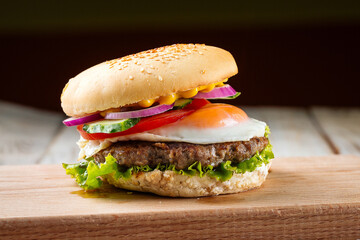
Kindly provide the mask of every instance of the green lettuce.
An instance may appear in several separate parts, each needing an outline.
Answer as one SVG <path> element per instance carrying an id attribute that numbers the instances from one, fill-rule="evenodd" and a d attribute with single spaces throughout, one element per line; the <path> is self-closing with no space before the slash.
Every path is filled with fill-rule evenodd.
<path id="1" fill-rule="evenodd" d="M 270 129 L 267 125 L 265 128 L 265 132 L 264 137 L 269 138 L 270 133 L 271 135 Z"/>
<path id="2" fill-rule="evenodd" d="M 270 159 L 274 158 L 271 144 L 268 144 L 266 148 L 262 151 L 257 153 L 252 157 L 239 163 L 233 163 L 230 161 L 223 162 L 218 166 L 214 168 L 213 166 L 202 166 L 200 162 L 196 162 L 186 169 L 181 170 L 177 170 L 173 164 L 160 164 L 153 168 L 147 165 L 145 166 L 137 166 L 127 167 L 118 165 L 115 158 L 110 153 L 105 159 L 105 163 L 97 164 L 92 157 L 75 164 L 63 164 L 67 174 L 72 176 L 80 186 L 86 190 L 90 190 L 100 188 L 102 184 L 102 180 L 101 177 L 110 174 L 114 174 L 114 178 L 117 179 L 121 178 L 126 180 L 131 178 L 131 175 L 140 172 L 149 172 L 156 169 L 161 171 L 170 170 L 182 175 L 191 176 L 197 176 L 202 177 L 206 175 L 212 178 L 214 178 L 220 181 L 225 181 L 231 178 L 234 173 L 240 173 L 251 172 L 263 164 L 268 164 Z M 267 134 L 270 133 L 267 127 Z"/>

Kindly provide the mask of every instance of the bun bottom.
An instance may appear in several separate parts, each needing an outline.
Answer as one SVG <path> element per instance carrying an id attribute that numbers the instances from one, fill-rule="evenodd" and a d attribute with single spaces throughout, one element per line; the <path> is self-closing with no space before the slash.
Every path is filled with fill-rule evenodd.
<path id="1" fill-rule="evenodd" d="M 108 182 L 116 187 L 135 191 L 156 193 L 157 195 L 175 197 L 193 197 L 210 196 L 222 194 L 238 193 L 260 187 L 266 178 L 271 165 L 271 160 L 270 163 L 266 165 L 264 164 L 253 171 L 242 174 L 238 174 L 234 173 L 231 179 L 223 182 L 207 176 L 202 177 L 194 176 L 191 177 L 177 174 L 174 172 L 169 170 L 165 171 L 156 170 L 149 172 L 142 172 L 135 174 L 133 174 L 131 178 L 127 180 L 121 178 L 117 180 L 113 178 L 113 175 L 108 175 L 104 177 Z"/>

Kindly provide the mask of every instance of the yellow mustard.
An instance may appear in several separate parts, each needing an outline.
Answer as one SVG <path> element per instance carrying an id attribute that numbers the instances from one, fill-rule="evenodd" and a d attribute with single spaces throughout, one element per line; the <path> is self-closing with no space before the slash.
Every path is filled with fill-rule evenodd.
<path id="1" fill-rule="evenodd" d="M 154 99 L 143 100 L 137 103 L 139 106 L 144 107 L 148 107 L 152 106 L 155 102 L 159 102 L 159 104 L 164 104 L 169 105 L 175 102 L 177 99 L 182 98 L 190 98 L 194 96 L 199 92 L 208 92 L 212 91 L 215 87 L 219 87 L 224 86 L 224 84 L 229 79 L 224 79 L 226 80 L 217 83 L 201 86 L 200 86 L 196 88 L 185 91 L 179 92 L 180 93 L 175 93 L 165 96 L 164 96 Z"/>
<path id="2" fill-rule="evenodd" d="M 175 100 L 179 98 L 178 94 L 175 93 L 167 96 L 161 97 L 159 99 L 159 104 L 164 104 L 169 105 L 173 103 L 174 101 L 175 103 Z"/>
<path id="3" fill-rule="evenodd" d="M 149 99 L 140 101 L 136 103 L 129 105 L 133 107 L 138 105 L 138 106 L 146 108 L 152 106 L 156 101 L 160 104 L 164 104 L 169 105 L 174 103 L 177 99 L 182 98 L 190 98 L 194 96 L 199 92 L 208 92 L 212 91 L 215 87 L 219 87 L 224 86 L 224 84 L 229 79 L 224 79 L 226 80 L 217 83 L 201 86 L 198 87 L 187 91 L 183 91 L 178 93 L 174 93 L 169 95 L 160 97 L 153 99 Z M 110 112 L 116 112 L 120 111 L 120 108 L 113 108 L 99 113 L 103 116 Z"/>
<path id="4" fill-rule="evenodd" d="M 143 100 L 137 103 L 142 107 L 149 107 L 154 104 L 155 100 L 156 99 L 149 99 L 147 100 Z"/>

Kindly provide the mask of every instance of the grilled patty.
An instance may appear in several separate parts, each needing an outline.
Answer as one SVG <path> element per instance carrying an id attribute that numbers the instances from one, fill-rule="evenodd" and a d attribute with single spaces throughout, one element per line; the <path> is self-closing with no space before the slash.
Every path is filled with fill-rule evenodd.
<path id="1" fill-rule="evenodd" d="M 105 158 L 109 153 L 116 159 L 118 164 L 129 167 L 134 166 L 141 166 L 148 165 L 151 167 L 155 167 L 159 164 L 174 164 L 177 170 L 186 168 L 198 161 L 204 166 L 211 165 L 215 167 L 224 161 L 240 162 L 247 159 L 251 158 L 257 151 L 261 152 L 268 144 L 268 139 L 265 137 L 254 137 L 248 141 L 243 141 L 209 144 L 203 145 L 179 142 L 154 142 L 136 141 L 118 142 L 103 150 L 94 155 L 95 161 L 99 163 L 105 162 Z"/>

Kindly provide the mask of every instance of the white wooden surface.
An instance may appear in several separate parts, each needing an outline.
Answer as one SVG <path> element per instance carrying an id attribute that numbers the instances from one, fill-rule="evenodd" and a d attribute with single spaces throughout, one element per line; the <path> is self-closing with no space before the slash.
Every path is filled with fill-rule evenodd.
<path id="1" fill-rule="evenodd" d="M 43 157 L 41 161 L 42 164 L 50 164 L 62 162 L 76 161 L 77 157 L 78 159 L 79 148 L 76 143 L 79 139 L 79 135 L 75 127 L 71 127 L 61 126 L 58 132 L 54 138 L 52 143 L 47 150 Z"/>
<path id="2" fill-rule="evenodd" d="M 304 108 L 282 107 L 243 107 L 249 116 L 267 122 L 271 129 L 271 141 L 274 147 L 275 155 L 279 157 L 304 156 L 317 156 L 333 154 L 349 154 L 360 155 L 360 108 L 330 108 L 320 107 Z M 0 165 L 49 164 L 58 164 L 62 162 L 75 162 L 78 155 L 78 147 L 76 143 L 79 137 L 75 127 L 66 127 L 61 123 L 65 116 L 59 113 L 49 112 L 0 101 Z"/>
<path id="3" fill-rule="evenodd" d="M 307 110 L 302 108 L 274 107 L 243 107 L 244 110 L 249 116 L 259 120 L 265 121 L 269 125 L 271 132 L 270 139 L 274 148 L 275 155 L 280 157 L 293 156 L 319 156 L 333 154 L 333 152 L 329 145 L 325 141 L 314 124 L 314 120 L 310 117 Z"/>
<path id="4" fill-rule="evenodd" d="M 328 136 L 330 141 L 334 147 L 335 153 L 344 154 L 360 154 L 360 108 L 352 108 L 348 109 L 334 108 L 330 109 L 322 107 L 315 107 L 311 109 L 314 116 L 315 116 L 324 132 Z"/>
<path id="5" fill-rule="evenodd" d="M 59 129 L 61 121 L 63 117 L 62 114 L 43 111 L 0 101 L 0 164 L 31 164 L 40 163 L 46 150 L 50 145 L 56 133 Z"/>

